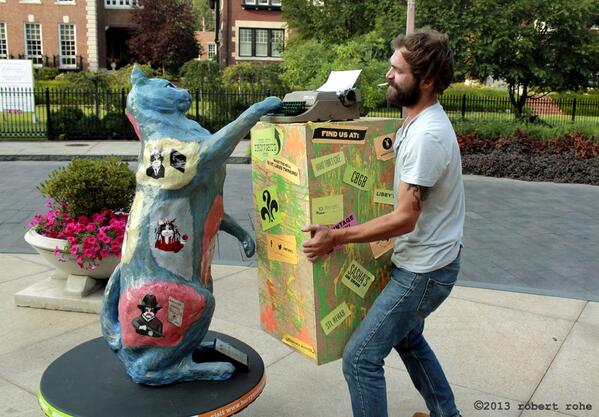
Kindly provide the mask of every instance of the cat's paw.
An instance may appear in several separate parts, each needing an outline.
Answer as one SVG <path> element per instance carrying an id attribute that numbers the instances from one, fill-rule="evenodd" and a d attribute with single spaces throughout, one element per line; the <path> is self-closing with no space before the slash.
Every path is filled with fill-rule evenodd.
<path id="1" fill-rule="evenodd" d="M 249 236 L 242 242 L 243 246 L 244 252 L 248 258 L 249 258 L 253 256 L 255 252 L 255 244 L 254 240 L 250 237 Z"/>
<path id="2" fill-rule="evenodd" d="M 277 110 L 282 106 L 282 102 L 280 98 L 272 96 L 267 98 L 261 102 L 257 104 L 258 110 L 262 113 L 266 113 L 273 112 Z"/>

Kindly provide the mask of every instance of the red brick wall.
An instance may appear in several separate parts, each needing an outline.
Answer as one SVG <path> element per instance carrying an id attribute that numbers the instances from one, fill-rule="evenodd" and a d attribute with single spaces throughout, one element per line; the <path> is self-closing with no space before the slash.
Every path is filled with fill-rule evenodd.
<path id="1" fill-rule="evenodd" d="M 31 4 L 21 3 L 17 0 L 6 0 L 6 2 L 0 2 L 0 21 L 6 23 L 8 42 L 8 52 L 16 59 L 20 55 L 25 54 L 24 37 L 24 24 L 29 22 L 28 16 L 33 14 L 35 23 L 41 24 L 42 40 L 42 52 L 51 60 L 54 55 L 59 56 L 58 31 L 58 24 L 63 23 L 63 16 L 69 16 L 69 23 L 75 24 L 76 38 L 76 54 L 82 56 L 84 61 L 84 68 L 87 68 L 87 42 L 85 0 L 76 0 L 75 4 L 55 5 L 53 0 L 42 0 L 40 4 Z"/>
<path id="2" fill-rule="evenodd" d="M 208 59 L 208 43 L 215 43 L 215 32 L 208 32 L 196 31 L 195 34 L 196 39 L 201 48 L 201 52 L 199 57 L 199 60 L 203 61 Z"/>
<path id="3" fill-rule="evenodd" d="M 266 22 L 285 22 L 282 18 L 282 14 L 280 10 L 262 10 L 244 9 L 242 5 L 243 0 L 223 0 L 224 4 L 224 9 L 222 12 L 221 21 L 223 26 L 221 34 L 222 36 L 221 42 L 222 46 L 221 53 L 220 62 L 226 65 L 235 64 L 237 34 L 234 31 L 235 22 L 239 20 Z"/>

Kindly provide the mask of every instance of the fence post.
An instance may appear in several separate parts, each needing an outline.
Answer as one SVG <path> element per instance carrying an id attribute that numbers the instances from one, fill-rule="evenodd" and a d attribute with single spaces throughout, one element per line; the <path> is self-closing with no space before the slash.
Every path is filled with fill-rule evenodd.
<path id="1" fill-rule="evenodd" d="M 197 87 L 195 90 L 195 118 L 198 123 L 199 121 L 199 90 Z"/>
<path id="2" fill-rule="evenodd" d="M 47 86 L 45 89 L 46 112 L 46 124 L 47 136 L 48 140 L 53 140 L 54 138 L 53 136 L 51 116 L 50 103 L 50 94 L 49 89 Z"/>
<path id="3" fill-rule="evenodd" d="M 122 130 L 121 134 L 124 139 L 126 138 L 127 134 L 128 121 L 126 117 L 126 97 L 125 90 L 123 87 L 121 90 L 121 106 L 122 122 L 121 127 L 122 125 Z"/>
<path id="4" fill-rule="evenodd" d="M 576 121 L 575 120 L 576 108 L 576 97 L 573 98 L 572 111 L 572 122 Z"/>
<path id="5" fill-rule="evenodd" d="M 465 119 L 466 109 L 466 94 L 463 94 L 462 98 L 461 107 L 461 111 L 462 119 Z"/>

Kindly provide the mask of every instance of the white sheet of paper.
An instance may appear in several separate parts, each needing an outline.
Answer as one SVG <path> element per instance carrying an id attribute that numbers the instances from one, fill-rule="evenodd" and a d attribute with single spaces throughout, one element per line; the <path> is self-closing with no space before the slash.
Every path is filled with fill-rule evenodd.
<path id="1" fill-rule="evenodd" d="M 321 92 L 330 91 L 339 92 L 353 87 L 359 76 L 362 70 L 350 70 L 346 71 L 331 71 L 331 72 L 327 80 L 317 91 L 323 91 Z"/>

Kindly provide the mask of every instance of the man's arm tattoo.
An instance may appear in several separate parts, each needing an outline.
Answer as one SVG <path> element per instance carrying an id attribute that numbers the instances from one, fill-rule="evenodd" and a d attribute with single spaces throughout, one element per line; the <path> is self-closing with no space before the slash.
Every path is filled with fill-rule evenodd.
<path id="1" fill-rule="evenodd" d="M 408 184 L 408 190 L 412 190 L 413 196 L 415 201 L 412 202 L 412 206 L 415 211 L 421 211 L 422 207 L 422 203 L 427 199 L 429 194 L 430 188 L 412 184 Z"/>

